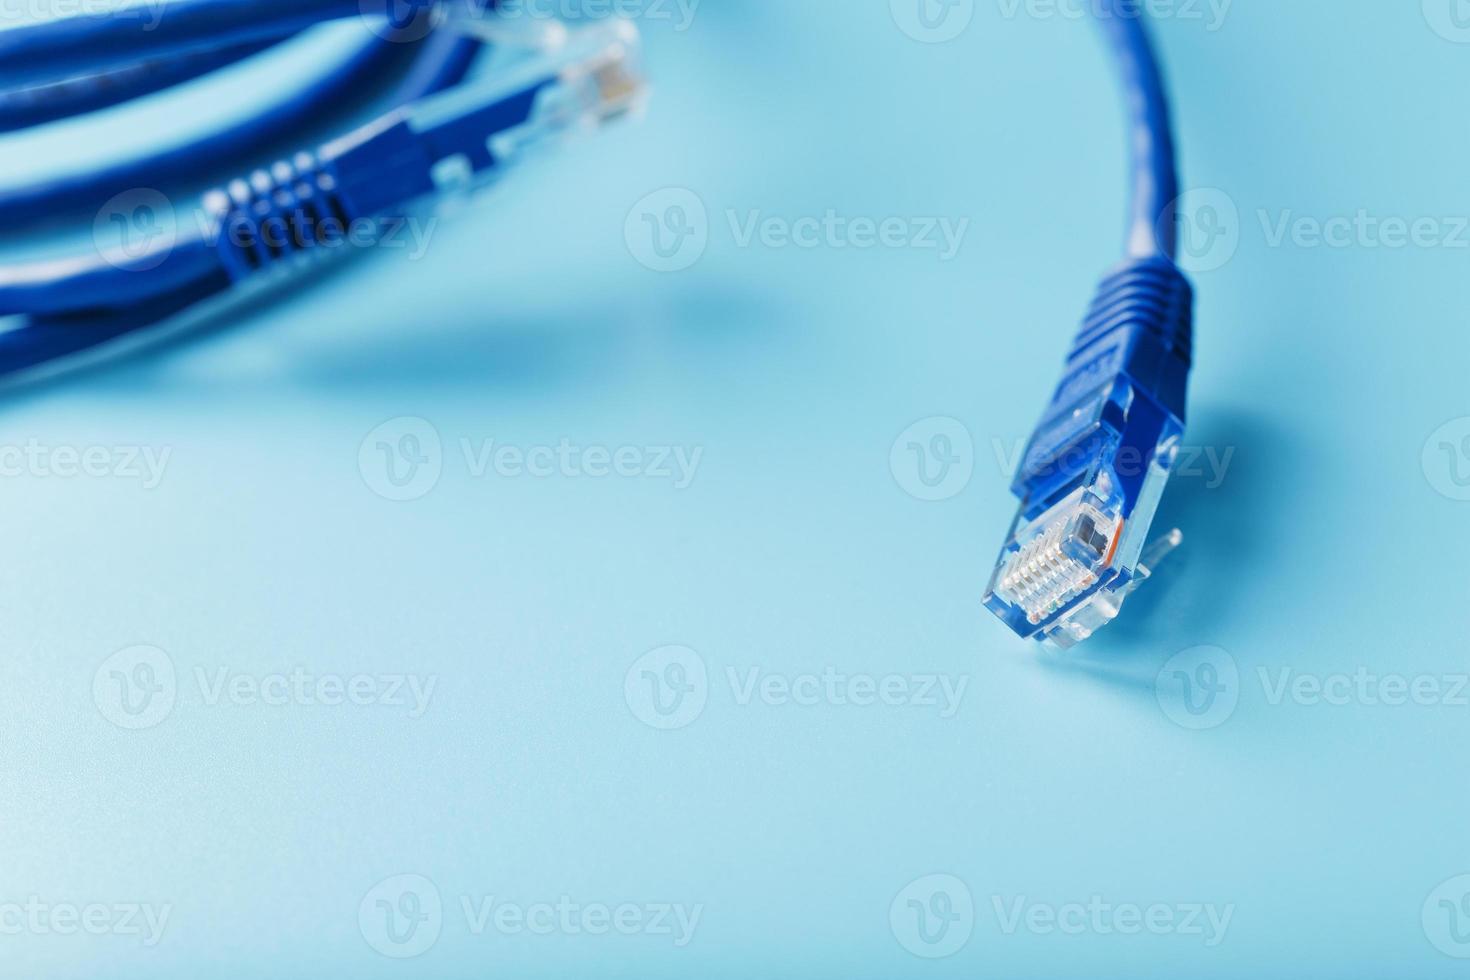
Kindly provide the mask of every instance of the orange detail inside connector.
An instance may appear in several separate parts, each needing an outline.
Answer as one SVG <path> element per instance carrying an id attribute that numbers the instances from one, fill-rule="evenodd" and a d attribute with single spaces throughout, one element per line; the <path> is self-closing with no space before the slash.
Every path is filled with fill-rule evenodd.
<path id="1" fill-rule="evenodd" d="M 1104 568 L 1111 565 L 1121 540 L 1123 528 L 1125 523 L 1124 519 L 1120 518 L 1116 530 L 1114 538 L 1104 562 Z"/>

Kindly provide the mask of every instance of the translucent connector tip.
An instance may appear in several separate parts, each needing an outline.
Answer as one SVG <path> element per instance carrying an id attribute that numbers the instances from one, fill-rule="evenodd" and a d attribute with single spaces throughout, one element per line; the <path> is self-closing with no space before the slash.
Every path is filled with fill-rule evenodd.
<path id="1" fill-rule="evenodd" d="M 1120 516 L 1108 513 L 1086 500 L 1080 490 L 1026 527 L 1016 537 L 1016 550 L 1009 550 L 997 572 L 994 592 L 1002 600 L 1021 609 L 1031 624 L 1039 624 L 1098 582 L 1101 571 L 1110 564 L 1116 552 L 1124 522 Z"/>
<path id="2" fill-rule="evenodd" d="M 525 125 L 497 135 L 491 144 L 498 156 L 506 157 L 565 132 L 603 123 L 640 107 L 647 91 L 642 69 L 640 37 L 636 27 L 627 19 L 611 19 L 569 32 L 565 44 L 538 57 L 542 72 L 555 75 L 555 81 L 545 86 L 537 96 L 536 105 Z"/>
<path id="3" fill-rule="evenodd" d="M 493 182 L 503 167 L 533 148 L 555 142 L 564 135 L 588 129 L 640 107 L 645 95 L 638 30 L 629 20 L 613 18 L 565 32 L 559 42 L 533 53 L 517 52 L 510 66 L 419 101 L 407 110 L 410 125 L 429 152 L 435 185 L 442 199 L 457 200 Z"/>
<path id="4" fill-rule="evenodd" d="M 1063 376 L 1034 431 L 1012 489 L 1022 502 L 992 576 L 985 603 L 1016 635 L 1064 648 L 1080 643 L 1117 615 L 1124 600 L 1148 577 L 1155 563 L 1180 543 L 1175 530 L 1144 550 L 1159 503 L 1176 459 L 1184 428 L 1185 391 L 1191 356 L 1192 290 L 1184 276 L 1167 257 L 1149 256 L 1129 260 L 1104 277 L 1067 360 Z"/>
<path id="5" fill-rule="evenodd" d="M 1154 566 L 1181 543 L 1182 535 L 1174 529 L 1145 548 L 1145 540 L 1174 458 L 1174 440 L 1171 436 L 1158 448 L 1129 513 L 1112 466 L 1100 466 L 1091 482 L 1074 490 L 1029 521 L 1024 505 L 1002 550 L 985 599 L 986 605 L 1019 634 L 1064 650 L 1078 644 L 1116 617 L 1124 601 L 1151 573 Z"/>
<path id="6" fill-rule="evenodd" d="M 637 106 L 645 96 L 646 84 L 641 58 L 641 38 L 635 25 L 627 19 L 612 19 L 579 29 L 568 38 L 569 56 L 560 74 L 562 84 L 573 89 L 586 86 L 585 98 L 580 100 L 588 113 L 600 120 L 610 118 Z"/>
<path id="7" fill-rule="evenodd" d="M 448 27 L 459 33 L 496 45 L 545 51 L 555 49 L 566 43 L 569 31 L 565 23 L 555 18 L 522 14 L 513 16 L 493 6 L 472 0 L 449 0 L 438 5 Z"/>

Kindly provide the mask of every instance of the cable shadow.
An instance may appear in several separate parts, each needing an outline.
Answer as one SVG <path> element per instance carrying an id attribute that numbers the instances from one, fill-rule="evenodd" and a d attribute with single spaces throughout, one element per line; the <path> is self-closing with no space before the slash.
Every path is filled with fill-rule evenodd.
<path id="1" fill-rule="evenodd" d="M 1086 672 L 1121 689 L 1152 694 L 1157 670 L 1170 656 L 1187 647 L 1215 642 L 1240 605 L 1254 579 L 1249 569 L 1263 559 L 1290 515 L 1277 506 L 1283 487 L 1293 484 L 1312 464 L 1301 444 L 1279 425 L 1280 420 L 1232 408 L 1202 408 L 1187 447 L 1199 454 L 1192 469 L 1181 455 L 1180 472 L 1172 479 L 1153 528 L 1158 534 L 1176 526 L 1184 530 L 1184 543 L 1126 603 L 1123 613 L 1080 648 L 1068 653 L 1047 653 L 1038 661 L 1048 669 Z"/>
<path id="2" fill-rule="evenodd" d="M 161 324 L 154 335 L 115 350 L 94 362 L 83 361 L 55 374 L 0 389 L 0 406 L 47 395 L 85 378 L 91 393 L 158 398 L 206 393 L 212 399 L 235 395 L 257 397 L 264 391 L 309 391 L 324 398 L 359 398 L 362 392 L 558 390 L 592 378 L 625 371 L 650 349 L 677 357 L 713 356 L 734 346 L 749 349 L 752 337 L 784 332 L 800 319 L 781 315 L 775 306 L 743 285 L 737 289 L 706 281 L 681 291 L 650 294 L 630 287 L 605 293 L 594 305 L 581 301 L 506 314 L 487 314 L 479 302 L 436 308 L 433 317 L 407 328 L 362 317 L 310 324 L 313 311 L 293 301 L 324 287 L 360 263 L 330 260 L 314 268 L 311 275 L 250 293 L 203 312 L 185 311 L 176 324 Z M 245 330 L 259 330 L 271 356 L 265 365 L 248 358 L 237 366 L 215 360 L 203 370 L 186 357 Z"/>
<path id="3" fill-rule="evenodd" d="M 378 390 L 445 389 L 475 391 L 491 386 L 555 389 L 624 370 L 648 353 L 698 356 L 733 342 L 742 344 L 790 319 L 774 315 L 771 307 L 747 291 L 713 291 L 703 285 L 698 292 L 663 296 L 654 305 L 638 293 L 612 294 L 591 305 L 583 303 L 487 319 L 482 313 L 458 311 L 411 331 L 379 332 L 356 344 L 294 350 L 290 376 L 295 383 L 326 393 L 356 393 L 368 386 Z"/>

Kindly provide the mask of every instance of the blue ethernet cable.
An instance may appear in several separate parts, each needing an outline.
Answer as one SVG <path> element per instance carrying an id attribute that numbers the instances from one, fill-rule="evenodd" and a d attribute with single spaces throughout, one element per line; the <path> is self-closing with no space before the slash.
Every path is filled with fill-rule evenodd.
<path id="1" fill-rule="evenodd" d="M 139 70 L 130 83 L 137 94 L 162 87 L 150 66 L 161 50 L 188 67 L 171 69 L 189 76 L 238 60 L 319 21 L 384 8 L 387 40 L 372 36 L 319 79 L 235 125 L 138 159 L 0 192 L 0 222 L 8 226 L 78 208 L 94 210 L 113 193 L 207 170 L 291 136 L 327 107 L 400 59 L 411 59 L 385 113 L 351 134 L 279 157 L 276 163 L 226 181 L 203 198 L 200 227 L 139 254 L 84 254 L 57 261 L 0 267 L 0 325 L 20 320 L 0 333 L 0 382 L 138 334 L 202 302 L 233 293 L 352 244 L 348 229 L 401 219 L 445 193 L 462 193 L 492 179 L 527 146 L 578 124 L 616 116 L 638 100 L 637 33 L 626 21 L 609 21 L 573 32 L 543 29 L 535 39 L 549 43 L 508 72 L 466 80 L 481 41 L 520 40 L 525 31 L 498 21 L 495 1 L 384 0 L 170 0 L 162 19 L 174 25 L 168 33 L 144 32 L 101 16 L 76 18 L 69 48 L 64 21 L 0 32 L 0 79 L 22 84 L 0 96 L 0 129 L 26 112 L 48 119 L 63 117 L 68 103 L 82 109 L 119 100 L 91 93 L 95 80 Z M 411 44 L 394 41 L 391 31 L 426 13 L 437 17 L 427 39 Z M 80 94 L 46 90 L 59 80 L 82 81 Z M 84 62 L 97 71 L 76 75 Z"/>
<path id="2" fill-rule="evenodd" d="M 187 76 L 231 64 L 286 37 L 304 21 L 293 0 L 167 0 L 157 11 L 152 29 L 122 13 L 88 15 L 0 30 L 0 70 L 13 63 L 10 82 L 0 82 L 0 130 L 13 130 L 112 105 L 188 79 L 163 79 L 170 71 Z M 158 186 L 230 165 L 240 157 L 257 155 L 270 145 L 292 138 L 325 112 L 411 60 L 411 68 L 387 101 L 391 105 L 403 105 L 460 83 L 481 49 L 478 41 L 455 30 L 435 31 L 421 43 L 407 44 L 386 29 L 381 36 L 368 36 L 319 78 L 240 121 L 186 143 L 100 168 L 58 175 L 29 186 L 0 190 L 0 213 L 7 228 L 75 212 L 93 210 L 115 194 L 142 186 Z M 450 4 L 435 5 L 435 0 L 393 0 L 428 16 Z M 262 27 L 243 30 L 237 26 L 243 11 L 255 9 Z M 478 0 L 460 0 L 461 26 L 472 23 Z M 236 13 L 217 24 L 209 18 L 225 5 Z M 385 0 L 362 0 L 368 10 L 374 3 L 396 10 Z M 66 57 L 37 61 L 41 54 L 54 55 L 66 48 Z M 124 79 L 133 92 L 117 92 L 119 76 Z M 88 71 L 77 75 L 71 65 L 89 63 Z M 328 10 L 314 2 L 312 6 L 325 20 Z M 264 33 L 267 40 L 240 41 Z M 171 33 L 159 34 L 165 24 L 174 25 Z M 396 21 L 411 23 L 401 12 Z M 489 9 L 499 0 L 485 0 Z"/>
<path id="3" fill-rule="evenodd" d="M 0 86 L 7 89 L 72 76 L 233 45 L 272 40 L 326 21 L 379 14 L 396 24 L 406 25 L 414 16 L 429 13 L 435 0 L 312 0 L 169 0 L 154 12 L 138 5 L 33 22 L 0 32 Z"/>
<path id="4" fill-rule="evenodd" d="M 1116 60 L 1126 98 L 1131 154 L 1131 199 L 1124 261 L 1105 276 L 1067 358 L 1063 376 L 1031 438 L 1012 489 L 1022 502 L 990 582 L 984 603 L 1018 635 L 1061 649 L 1072 648 L 1117 616 L 1124 599 L 1148 577 L 1156 561 L 1180 542 L 1177 529 L 1150 543 L 1149 533 L 1184 432 L 1187 382 L 1192 356 L 1192 287 L 1176 265 L 1175 203 L 1178 185 L 1167 99 L 1138 0 L 1103 0 L 1093 11 Z"/>
<path id="5" fill-rule="evenodd" d="M 166 60 L 149 60 L 113 69 L 89 72 L 76 77 L 0 91 L 0 133 L 15 131 L 106 108 L 181 84 L 259 53 L 274 45 L 276 40 L 247 43 L 177 56 Z"/>

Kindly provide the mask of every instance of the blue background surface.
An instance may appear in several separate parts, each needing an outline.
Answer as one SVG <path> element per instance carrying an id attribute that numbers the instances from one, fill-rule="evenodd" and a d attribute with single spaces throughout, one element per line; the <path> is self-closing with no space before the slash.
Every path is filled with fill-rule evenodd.
<path id="1" fill-rule="evenodd" d="M 0 935 L 0 975 L 17 977 L 390 976 L 1302 976 L 1459 975 L 1436 887 L 1470 870 L 1463 697 L 1399 705 L 1272 695 L 1280 675 L 1394 674 L 1450 685 L 1465 674 L 1470 513 L 1435 430 L 1470 414 L 1465 276 L 1467 46 L 1438 35 L 1417 3 L 1236 0 L 1219 29 L 1176 15 L 1155 25 L 1173 86 L 1186 185 L 1212 189 L 1226 242 L 1196 264 L 1198 354 L 1187 443 L 1232 455 L 1224 481 L 1180 477 L 1159 519 L 1184 528 L 1185 546 L 1111 626 L 1073 657 L 1039 656 L 983 611 L 979 600 L 1013 510 L 1004 459 L 1030 431 L 1097 275 L 1118 255 L 1125 153 L 1111 69 L 1086 22 L 979 0 L 966 31 L 943 45 L 908 37 L 885 2 L 707 3 L 686 30 L 644 18 L 654 96 L 644 121 L 603 132 L 518 172 L 471 213 L 436 227 L 427 258 L 385 250 L 237 318 L 239 328 L 4 402 L 0 442 L 168 449 L 164 479 L 9 477 L 0 482 L 5 567 L 0 656 L 0 902 L 147 903 L 172 909 L 161 943 L 128 936 Z M 693 940 L 680 949 L 668 935 L 472 934 L 461 899 L 702 905 Z M 696 480 L 473 476 L 459 445 L 491 438 L 514 445 L 679 446 L 703 451 Z M 727 216 L 821 217 L 970 219 L 961 251 L 741 246 Z M 197 677 L 292 671 L 327 676 L 415 673 L 438 684 L 421 718 L 394 706 L 210 703 Z M 938 675 L 967 686 L 952 718 L 933 706 L 741 703 L 728 671 L 792 677 L 832 669 L 847 676 Z M 1093 900 L 1231 909 L 1222 943 L 1198 936 L 1006 929 L 1001 910 Z M 413 960 L 379 956 L 357 913 L 374 886 L 401 873 L 426 876 L 444 901 L 439 940 Z M 358 455 L 374 427 L 401 416 L 426 419 L 443 440 L 442 476 L 421 500 L 383 500 Z M 703 712 L 677 731 L 647 726 L 624 692 L 634 662 L 669 643 L 695 650 L 708 670 Z M 118 728 L 92 687 L 110 655 L 139 643 L 163 649 L 177 672 L 177 699 L 159 725 Z M 959 420 L 971 439 L 970 478 L 945 501 L 918 501 L 889 452 L 902 431 L 935 416 Z M 640 200 L 664 187 L 690 191 L 707 210 L 708 249 L 690 269 L 660 274 L 639 263 Z M 1439 247 L 1273 243 L 1263 220 L 1353 218 L 1361 209 L 1378 218 L 1436 218 Z M 955 876 L 974 905 L 953 956 L 929 960 L 904 926 L 906 886 L 933 873 Z M 8 179 L 40 172 L 114 143 L 69 128 L 3 143 Z M 1214 714 L 1183 711 L 1171 657 L 1205 644 L 1227 690 Z M 184 121 L 209 105 L 128 116 Z"/>

